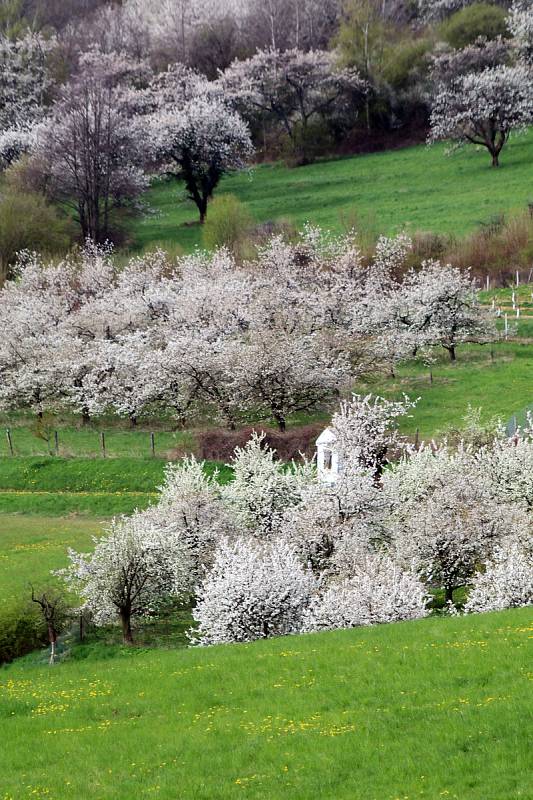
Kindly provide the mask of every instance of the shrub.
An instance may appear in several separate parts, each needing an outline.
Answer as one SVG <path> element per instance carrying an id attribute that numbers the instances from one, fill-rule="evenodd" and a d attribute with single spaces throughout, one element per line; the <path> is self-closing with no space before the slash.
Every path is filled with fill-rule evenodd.
<path id="1" fill-rule="evenodd" d="M 21 603 L 3 608 L 0 614 L 0 664 L 7 663 L 36 649 L 46 644 L 48 640 L 46 626 L 37 612 L 26 604 Z"/>
<path id="2" fill-rule="evenodd" d="M 304 426 L 299 426 L 283 433 L 267 429 L 258 429 L 259 433 L 265 432 L 264 446 L 276 451 L 277 457 L 284 461 L 298 460 L 302 454 L 311 459 L 315 452 L 315 443 L 324 426 L 320 423 Z M 231 460 L 237 447 L 244 447 L 256 429 L 249 427 L 236 431 L 229 431 L 217 429 L 205 431 L 198 435 L 198 453 L 201 460 L 227 462 Z"/>
<path id="3" fill-rule="evenodd" d="M 245 642 L 299 632 L 301 625 L 302 616 L 316 587 L 316 582 L 311 573 L 303 568 L 291 546 L 284 541 L 276 540 L 265 546 L 242 537 L 233 542 L 223 541 L 217 552 L 214 564 L 198 594 L 198 602 L 192 616 L 199 625 L 198 632 L 202 644 L 215 644 L 229 642 Z"/>
<path id="4" fill-rule="evenodd" d="M 432 45 L 429 39 L 408 39 L 389 45 L 384 52 L 384 62 L 382 74 L 384 81 L 397 91 L 404 90 L 408 88 L 428 70 L 428 58 Z"/>
<path id="5" fill-rule="evenodd" d="M 476 3 L 466 7 L 451 16 L 440 28 L 441 37 L 454 48 L 461 49 L 474 42 L 481 36 L 491 40 L 500 36 L 505 37 L 509 35 L 507 26 L 505 10 L 501 7 L 484 3 Z"/>
<path id="6" fill-rule="evenodd" d="M 426 616 L 428 612 L 426 590 L 416 575 L 400 568 L 387 555 L 369 554 L 361 557 L 351 577 L 332 583 L 325 592 L 314 600 L 304 614 L 304 630 L 314 631 L 362 626 L 415 619 Z"/>
<path id="7" fill-rule="evenodd" d="M 334 120 L 328 121 L 320 119 L 309 121 L 306 127 L 299 124 L 294 125 L 292 136 L 282 137 L 282 155 L 289 167 L 302 166 L 313 162 L 319 157 L 327 155 L 333 148 L 334 141 L 332 135 Z"/>
<path id="8" fill-rule="evenodd" d="M 516 538 L 501 547 L 487 565 L 485 571 L 477 573 L 474 579 L 472 590 L 465 607 L 466 613 L 501 610 L 533 604 L 533 554 L 531 550 L 531 546 L 527 547 Z"/>
<path id="9" fill-rule="evenodd" d="M 442 258 L 461 268 L 469 268 L 478 273 L 491 272 L 505 282 L 512 277 L 515 269 L 530 266 L 533 255 L 533 218 L 530 213 L 525 212 L 506 218 L 498 217 L 481 226 L 474 232 L 461 239 L 451 240 L 448 248 Z"/>
<path id="10" fill-rule="evenodd" d="M 247 238 L 253 224 L 253 220 L 246 206 L 233 195 L 227 194 L 214 199 L 209 208 L 209 213 L 203 228 L 203 242 L 206 248 L 213 250 L 223 246 L 227 247 L 237 255 L 241 254 Z"/>
<path id="11" fill-rule="evenodd" d="M 0 196 L 0 284 L 3 278 L 9 277 L 12 268 L 16 261 L 17 253 L 22 250 L 37 250 L 49 256 L 65 250 L 70 245 L 69 224 L 60 218 L 56 210 L 40 195 L 29 193 L 7 192 Z"/>

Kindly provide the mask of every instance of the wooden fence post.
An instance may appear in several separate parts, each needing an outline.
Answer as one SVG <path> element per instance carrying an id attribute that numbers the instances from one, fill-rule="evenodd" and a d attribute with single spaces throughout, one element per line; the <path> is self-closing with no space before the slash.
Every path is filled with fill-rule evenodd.
<path id="1" fill-rule="evenodd" d="M 55 455 L 58 456 L 59 454 L 59 443 L 58 430 L 54 431 L 54 439 L 55 451 Z"/>
<path id="2" fill-rule="evenodd" d="M 106 448 L 105 435 L 104 431 L 101 431 L 100 436 L 101 443 L 102 457 L 106 459 Z"/>
<path id="3" fill-rule="evenodd" d="M 151 453 L 152 457 L 155 457 L 155 436 L 153 432 L 151 432 L 150 435 L 150 441 Z"/>
<path id="4" fill-rule="evenodd" d="M 6 435 L 10 452 L 11 456 L 14 456 L 14 451 L 11 433 L 10 428 L 6 429 Z"/>

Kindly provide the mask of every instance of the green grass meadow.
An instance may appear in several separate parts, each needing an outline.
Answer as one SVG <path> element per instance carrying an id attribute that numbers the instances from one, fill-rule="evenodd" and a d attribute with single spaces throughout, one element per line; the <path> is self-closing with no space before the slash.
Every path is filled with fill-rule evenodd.
<path id="1" fill-rule="evenodd" d="M 487 421 L 493 418 L 500 418 L 505 425 L 515 416 L 521 419 L 524 408 L 533 404 L 533 346 L 524 343 L 510 342 L 491 346 L 465 346 L 458 349 L 458 361 L 451 363 L 446 353 L 440 354 L 431 368 L 413 363 L 399 366 L 395 373 L 397 377 L 385 380 L 378 378 L 368 386 L 375 393 L 389 397 L 400 398 L 403 393 L 418 401 L 416 409 L 401 424 L 402 431 L 412 436 L 418 428 L 421 437 L 426 439 L 440 436 L 451 426 L 460 427 L 469 406 L 482 409 L 482 420 Z"/>
<path id="2" fill-rule="evenodd" d="M 31 656 L 0 671 L 0 711 L 3 736 L 0 763 L 2 798 L 13 800 L 34 797 L 56 800 L 129 800 L 156 797 L 186 800 L 230 800 L 234 798 L 319 800 L 438 800 L 525 800 L 532 797 L 533 617 L 531 608 L 516 611 L 459 618 L 435 617 L 422 621 L 240 645 L 190 650 L 114 651 L 114 658 L 64 662 L 52 669 L 35 665 Z"/>
<path id="3" fill-rule="evenodd" d="M 68 566 L 67 552 L 69 548 L 84 552 L 92 550 L 92 538 L 102 532 L 102 526 L 99 519 L 61 518 L 57 509 L 55 515 L 48 517 L 43 516 L 29 517 L 4 514 L 0 514 L 0 612 L 2 605 L 16 603 L 29 598 L 29 583 L 39 586 L 54 582 L 49 572 Z"/>
<path id="4" fill-rule="evenodd" d="M 533 197 L 533 130 L 526 135 L 513 137 L 502 154 L 500 170 L 492 169 L 486 151 L 470 147 L 446 157 L 444 145 L 429 147 L 423 145 L 397 150 L 322 161 L 303 167 L 291 169 L 281 163 L 259 165 L 252 170 L 225 177 L 216 193 L 233 193 L 245 204 L 257 223 L 285 218 L 300 227 L 307 221 L 337 231 L 370 227 L 381 233 L 420 230 L 462 235 L 499 213 L 525 209 Z M 145 198 L 152 212 L 131 222 L 129 232 L 134 248 L 143 249 L 158 243 L 169 246 L 177 245 L 188 251 L 201 244 L 201 233 L 196 206 L 185 198 L 180 184 L 163 182 L 155 185 Z"/>
<path id="5" fill-rule="evenodd" d="M 157 490 L 164 482 L 166 462 L 159 459 L 121 458 L 63 458 L 51 456 L 0 458 L 0 513 L 42 514 L 52 516 L 61 516 L 67 514 L 81 514 L 103 517 L 132 513 L 136 509 L 145 508 L 157 498 Z M 205 468 L 207 474 L 213 474 L 216 469 L 220 481 L 225 482 L 231 478 L 231 469 L 222 464 L 207 462 Z"/>

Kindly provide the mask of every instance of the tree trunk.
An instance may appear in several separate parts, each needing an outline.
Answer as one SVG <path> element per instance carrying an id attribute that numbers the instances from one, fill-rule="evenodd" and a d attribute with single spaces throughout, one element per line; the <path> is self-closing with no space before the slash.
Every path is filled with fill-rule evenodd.
<path id="1" fill-rule="evenodd" d="M 120 612 L 120 616 L 122 628 L 123 638 L 123 643 L 127 645 L 133 645 L 133 639 L 131 627 L 131 615 L 129 610 L 125 609 Z"/>
<path id="2" fill-rule="evenodd" d="M 276 422 L 281 433 L 286 431 L 286 420 L 284 415 L 280 413 L 274 413 L 273 415 Z"/>
<path id="3" fill-rule="evenodd" d="M 494 168 L 498 168 L 499 166 L 499 154 L 495 153 L 492 153 L 492 167 Z"/>
<path id="4" fill-rule="evenodd" d="M 83 408 L 82 409 L 82 422 L 83 426 L 89 425 L 91 420 L 89 410 L 85 407 Z"/>
<path id="5" fill-rule="evenodd" d="M 450 345 L 445 347 L 448 351 L 450 356 L 450 360 L 453 362 L 457 361 L 456 360 L 456 349 L 455 345 Z"/>
<path id="6" fill-rule="evenodd" d="M 449 603 L 453 603 L 453 595 L 454 587 L 452 586 L 447 586 L 449 585 L 445 586 L 445 600 L 447 604 Z"/>

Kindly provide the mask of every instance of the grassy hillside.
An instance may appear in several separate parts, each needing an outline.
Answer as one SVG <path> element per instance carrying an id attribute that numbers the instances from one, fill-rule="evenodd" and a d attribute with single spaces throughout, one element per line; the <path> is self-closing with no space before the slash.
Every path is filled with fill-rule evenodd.
<path id="1" fill-rule="evenodd" d="M 0 458 L 0 513 L 17 513 L 59 516 L 70 513 L 85 514 L 101 517 L 132 513 L 135 508 L 144 508 L 157 497 L 157 489 L 164 482 L 165 462 L 158 459 L 120 458 L 113 459 L 83 458 L 67 459 L 51 457 L 37 458 L 16 457 L 12 458 Z M 207 463 L 206 470 L 209 475 L 217 468 L 221 482 L 230 479 L 231 470 L 223 465 Z"/>
<path id="2" fill-rule="evenodd" d="M 231 176 L 223 181 L 218 193 L 233 193 L 248 207 L 257 222 L 286 218 L 300 225 L 307 221 L 337 230 L 348 227 L 373 227 L 379 232 L 391 233 L 404 229 L 463 234 L 499 212 L 525 208 L 533 196 L 533 130 L 527 136 L 513 138 L 503 153 L 501 170 L 492 169 L 486 152 L 467 148 L 451 157 L 445 157 L 443 146 L 427 147 L 423 145 L 399 150 L 326 161 L 295 169 L 279 164 L 259 166 L 250 172 Z M 187 250 L 201 242 L 201 232 L 194 205 L 183 197 L 182 187 L 175 183 L 156 185 L 146 198 L 154 213 L 132 223 L 130 233 L 138 247 L 145 247 L 157 242 L 178 244 Z"/>
<path id="3" fill-rule="evenodd" d="M 533 709 L 531 682 L 533 610 L 458 618 L 433 618 L 423 621 L 241 645 L 184 651 L 113 651 L 116 658 L 68 661 L 53 669 L 32 665 L 32 657 L 0 671 L 0 713 L 2 728 L 2 798 L 40 797 L 52 800 L 158 798 L 188 800 L 229 800 L 234 798 L 322 800 L 404 800 L 447 798 L 461 800 L 523 800 L 531 797 L 531 716 Z"/>
<path id="4" fill-rule="evenodd" d="M 38 517 L 32 518 L 3 514 L 0 518 L 0 612 L 3 605 L 29 598 L 29 581 L 37 585 L 51 582 L 50 571 L 62 568 L 68 564 L 67 553 L 68 547 L 80 551 L 88 551 L 92 549 L 92 537 L 101 532 L 101 525 L 98 520 L 62 519 L 55 517 Z"/>
<path id="5" fill-rule="evenodd" d="M 411 416 L 403 421 L 401 426 L 404 433 L 413 435 L 418 428 L 421 436 L 426 439 L 440 434 L 450 426 L 460 427 L 468 406 L 482 409 L 482 419 L 487 421 L 498 416 L 505 424 L 515 415 L 520 418 L 524 408 L 533 404 L 533 349 L 531 345 L 516 343 L 503 343 L 492 348 L 492 357 L 490 346 L 467 346 L 459 349 L 457 362 L 451 364 L 446 354 L 440 354 L 431 368 L 418 364 L 411 363 L 397 367 L 396 377 L 385 380 L 378 378 L 370 386 L 373 392 L 389 397 L 401 397 L 404 392 L 414 399 L 419 398 L 417 406 Z"/>

